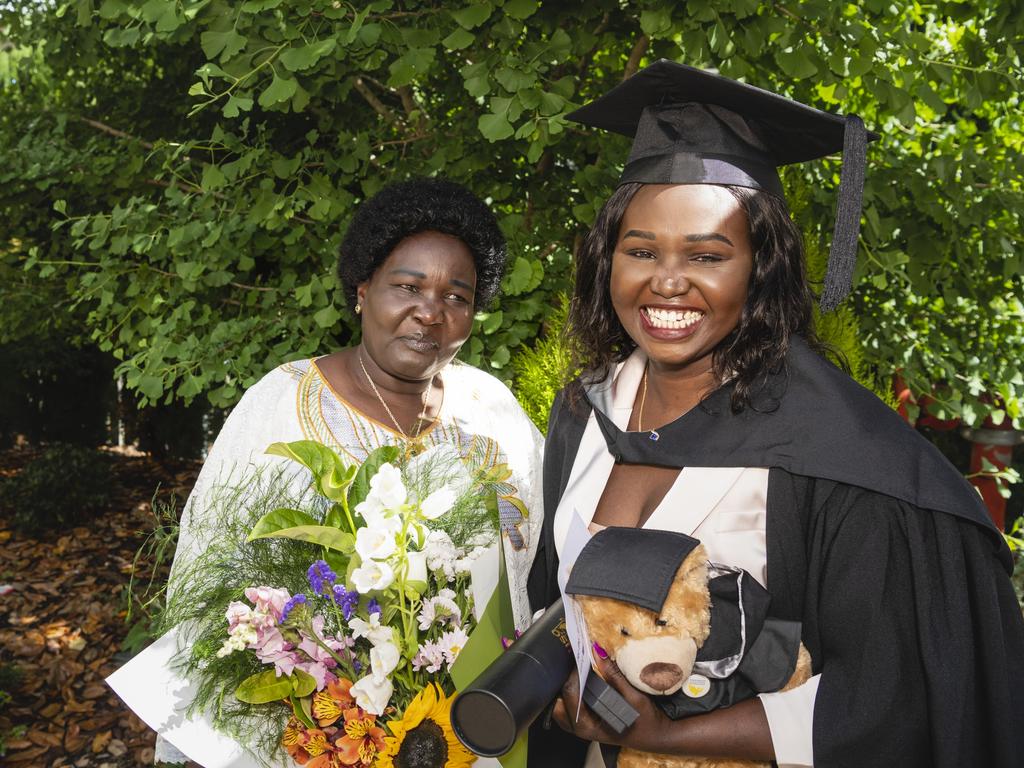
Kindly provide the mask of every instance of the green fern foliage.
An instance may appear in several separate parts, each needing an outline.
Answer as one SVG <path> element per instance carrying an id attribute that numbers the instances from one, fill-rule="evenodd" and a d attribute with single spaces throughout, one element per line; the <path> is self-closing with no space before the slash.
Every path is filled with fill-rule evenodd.
<path id="1" fill-rule="evenodd" d="M 562 295 L 557 306 L 545 321 L 543 334 L 533 347 L 523 346 L 512 359 L 515 378 L 514 389 L 516 396 L 524 410 L 542 433 L 546 434 L 548 418 L 554 397 L 569 379 L 571 360 L 570 348 L 566 342 L 564 331 L 567 319 L 569 303 L 567 298 Z"/>

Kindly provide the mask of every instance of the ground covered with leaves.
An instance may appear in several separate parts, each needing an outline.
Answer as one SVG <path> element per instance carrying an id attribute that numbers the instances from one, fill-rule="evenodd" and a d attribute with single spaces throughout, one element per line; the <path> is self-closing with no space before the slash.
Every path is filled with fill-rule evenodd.
<path id="1" fill-rule="evenodd" d="M 128 618 L 128 587 L 136 555 L 156 523 L 152 503 L 177 498 L 179 507 L 194 482 L 198 463 L 158 464 L 146 455 L 108 452 L 113 475 L 107 507 L 72 527 L 30 535 L 12 525 L 13 509 L 0 509 L 0 667 L 15 681 L 7 683 L 11 699 L 0 713 L 0 743 L 6 734 L 6 753 L 0 760 L 4 765 L 21 766 L 124 768 L 153 764 L 154 735 L 102 681 L 131 656 L 125 648 L 145 643 L 141 625 L 127 638 L 140 613 Z M 135 567 L 135 578 L 159 583 L 166 578 L 166 564 L 145 551 Z M 0 477 L 14 477 L 36 455 L 34 451 L 16 450 L 0 454 Z"/>

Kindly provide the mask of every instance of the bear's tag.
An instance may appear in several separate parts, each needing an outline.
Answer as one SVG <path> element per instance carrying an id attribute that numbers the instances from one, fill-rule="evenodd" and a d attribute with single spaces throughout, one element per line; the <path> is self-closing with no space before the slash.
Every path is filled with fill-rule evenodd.
<path id="1" fill-rule="evenodd" d="M 709 692 L 711 685 L 709 678 L 700 674 L 693 674 L 687 679 L 682 688 L 683 693 L 690 698 L 701 698 Z"/>

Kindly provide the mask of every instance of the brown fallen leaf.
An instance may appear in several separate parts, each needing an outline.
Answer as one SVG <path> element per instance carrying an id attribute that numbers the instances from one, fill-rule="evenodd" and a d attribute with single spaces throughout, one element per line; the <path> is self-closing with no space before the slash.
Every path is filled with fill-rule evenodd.
<path id="1" fill-rule="evenodd" d="M 61 746 L 63 741 L 62 737 L 57 734 L 33 728 L 29 730 L 26 736 L 32 743 L 38 746 L 51 747 L 57 747 Z"/>
<path id="2" fill-rule="evenodd" d="M 95 683 L 88 685 L 82 690 L 81 695 L 82 699 L 95 699 L 106 695 L 110 690 L 106 685 L 98 683 Z"/>
<path id="3" fill-rule="evenodd" d="M 49 747 L 35 747 L 30 749 L 16 752 L 9 752 L 5 757 L 6 763 L 14 763 L 32 761 L 46 753 Z"/>
<path id="4" fill-rule="evenodd" d="M 108 730 L 96 734 L 93 738 L 91 746 L 91 750 L 95 755 L 104 750 L 110 742 L 112 738 L 112 731 Z"/>

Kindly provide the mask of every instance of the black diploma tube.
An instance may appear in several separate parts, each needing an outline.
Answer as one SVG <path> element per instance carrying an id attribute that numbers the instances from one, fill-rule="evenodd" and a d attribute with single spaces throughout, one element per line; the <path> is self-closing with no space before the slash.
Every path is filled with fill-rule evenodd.
<path id="1" fill-rule="evenodd" d="M 560 600 L 550 606 L 538 621 L 468 687 L 456 697 L 451 707 L 450 718 L 453 731 L 461 742 L 479 757 L 498 757 L 509 751 L 518 737 L 558 695 L 575 666 L 575 661 L 566 629 L 564 607 Z M 623 697 L 596 674 L 589 674 L 582 696 L 584 703 L 607 724 L 620 734 L 636 720 L 638 713 Z"/>
<path id="2" fill-rule="evenodd" d="M 465 746 L 479 756 L 497 757 L 511 750 L 519 733 L 526 729 L 560 692 L 575 663 L 565 625 L 564 608 L 560 599 L 472 683 L 454 699 L 450 714 L 453 731 Z"/>

